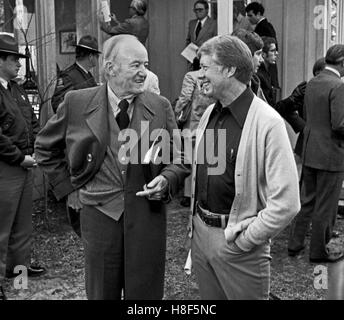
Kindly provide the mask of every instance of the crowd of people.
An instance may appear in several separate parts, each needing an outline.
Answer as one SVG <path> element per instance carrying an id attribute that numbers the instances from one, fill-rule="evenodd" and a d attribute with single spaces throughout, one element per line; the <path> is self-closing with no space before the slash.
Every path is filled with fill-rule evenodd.
<path id="1" fill-rule="evenodd" d="M 340 80 L 344 75 L 344 45 L 334 45 L 314 66 L 314 78 L 298 85 L 288 98 L 280 100 L 277 64 L 278 44 L 274 28 L 264 15 L 264 6 L 254 1 L 245 8 L 247 20 L 237 11 L 233 35 L 217 36 L 217 24 L 209 15 L 208 1 L 199 0 L 194 3 L 195 19 L 189 22 L 185 44 L 194 43 L 199 49 L 184 78 L 180 94 L 173 108 L 168 100 L 160 95 L 158 77 L 147 69 L 149 59 L 145 44 L 149 34 L 149 26 L 145 16 L 147 5 L 144 0 L 132 0 L 129 10 L 129 18 L 122 23 L 112 14 L 112 25 L 99 16 L 101 29 L 111 36 L 99 51 L 97 39 L 89 35 L 83 36 L 76 45 L 76 62 L 59 73 L 52 104 L 55 115 L 41 129 L 24 90 L 15 82 L 23 55 L 19 53 L 17 41 L 9 35 L 0 35 L 0 212 L 0 300 L 7 299 L 2 280 L 15 276 L 15 266 L 26 266 L 30 277 L 43 275 L 48 270 L 30 260 L 32 225 L 32 168 L 39 166 L 48 178 L 50 187 L 57 200 L 65 201 L 72 226 L 83 241 L 85 260 L 85 281 L 87 298 L 93 300 L 134 300 L 163 298 L 166 249 L 166 205 L 184 187 L 183 206 L 190 207 L 190 220 L 187 229 L 191 242 L 191 257 L 202 300 L 269 300 L 270 286 L 271 240 L 291 224 L 287 251 L 291 258 L 299 255 L 305 247 L 305 237 L 311 223 L 310 263 L 334 263 L 344 259 L 344 252 L 330 252 L 327 245 L 335 233 L 338 200 L 344 177 L 344 83 Z M 97 65 L 99 54 L 103 54 L 102 85 L 97 84 L 90 70 Z M 300 134 L 294 151 L 291 146 L 284 119 Z M 343 270 L 341 263 L 330 280 L 336 291 L 344 290 L 339 275 Z M 298 174 L 296 156 L 302 165 L 302 174 Z"/>

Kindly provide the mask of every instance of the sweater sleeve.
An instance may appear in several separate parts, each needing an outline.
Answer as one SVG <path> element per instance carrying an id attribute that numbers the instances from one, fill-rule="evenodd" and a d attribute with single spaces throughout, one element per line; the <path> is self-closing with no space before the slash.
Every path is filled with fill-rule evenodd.
<path id="1" fill-rule="evenodd" d="M 281 119 L 268 130 L 265 138 L 264 155 L 264 165 L 265 181 L 259 181 L 260 186 L 257 192 L 264 192 L 266 199 L 265 208 L 259 212 L 256 219 L 250 224 L 248 228 L 239 235 L 235 242 L 239 248 L 246 252 L 250 251 L 256 246 L 264 244 L 270 239 L 276 236 L 287 226 L 300 210 L 299 185 L 297 170 L 294 157 L 285 126 L 282 119 Z"/>

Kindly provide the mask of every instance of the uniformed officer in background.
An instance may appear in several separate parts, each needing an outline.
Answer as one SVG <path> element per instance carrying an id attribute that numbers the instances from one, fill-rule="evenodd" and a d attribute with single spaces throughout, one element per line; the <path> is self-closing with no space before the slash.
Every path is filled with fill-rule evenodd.
<path id="1" fill-rule="evenodd" d="M 63 100 L 65 95 L 68 91 L 93 87 L 98 86 L 93 76 L 90 72 L 91 69 L 97 65 L 100 52 L 98 49 L 98 43 L 96 38 L 87 34 L 81 38 L 76 46 L 76 62 L 61 72 L 58 76 L 55 92 L 52 98 L 52 107 L 55 113 L 58 107 Z M 72 208 L 67 204 L 67 216 L 74 231 L 76 232 L 78 236 L 81 236 L 80 227 L 80 215 L 79 211 Z"/>
<path id="2" fill-rule="evenodd" d="M 59 105 L 63 100 L 65 95 L 68 91 L 98 86 L 90 70 L 97 65 L 99 54 L 101 53 L 98 49 L 98 44 L 97 39 L 89 35 L 87 35 L 82 37 L 76 47 L 76 62 L 65 70 L 61 71 L 58 77 L 56 88 L 52 100 L 52 107 L 55 113 Z"/>

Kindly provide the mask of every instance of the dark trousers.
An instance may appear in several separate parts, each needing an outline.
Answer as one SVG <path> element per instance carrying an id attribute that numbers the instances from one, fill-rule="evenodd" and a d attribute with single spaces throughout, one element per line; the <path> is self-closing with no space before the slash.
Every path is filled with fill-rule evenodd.
<path id="1" fill-rule="evenodd" d="M 326 246 L 330 240 L 335 222 L 340 192 L 344 177 L 344 173 L 340 172 L 331 172 L 310 168 L 303 165 L 302 172 L 301 205 L 301 210 L 294 220 L 291 226 L 291 232 L 289 240 L 288 249 L 293 250 L 300 250 L 304 245 L 305 236 L 308 230 L 310 223 L 312 223 L 312 230 L 310 246 L 310 258 L 314 259 L 327 257 L 328 253 Z"/>
<path id="2" fill-rule="evenodd" d="M 19 265 L 28 266 L 30 263 L 30 256 L 32 227 L 32 213 L 33 209 L 32 196 L 32 190 L 33 186 L 32 179 L 32 172 L 19 166 L 12 166 L 0 161 L 0 283 L 5 276 L 6 270 L 13 272 L 15 267 Z"/>
<path id="3" fill-rule="evenodd" d="M 124 286 L 124 240 L 123 215 L 118 222 L 107 216 L 95 208 L 86 205 L 81 212 L 81 232 L 84 245 L 85 259 L 85 277 L 87 298 L 90 300 L 120 300 Z"/>

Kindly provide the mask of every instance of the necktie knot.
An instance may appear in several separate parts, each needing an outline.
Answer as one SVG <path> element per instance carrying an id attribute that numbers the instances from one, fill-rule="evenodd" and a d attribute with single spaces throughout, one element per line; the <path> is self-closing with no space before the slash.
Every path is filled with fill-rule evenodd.
<path id="1" fill-rule="evenodd" d="M 118 107 L 120 108 L 121 112 L 123 111 L 127 112 L 127 111 L 129 107 L 129 102 L 125 99 L 124 99 L 120 101 Z"/>
<path id="2" fill-rule="evenodd" d="M 127 112 L 129 107 L 129 103 L 126 99 L 122 99 L 118 105 L 120 111 L 116 118 L 118 124 L 121 131 L 122 130 L 128 128 L 130 121 L 129 116 Z"/>

